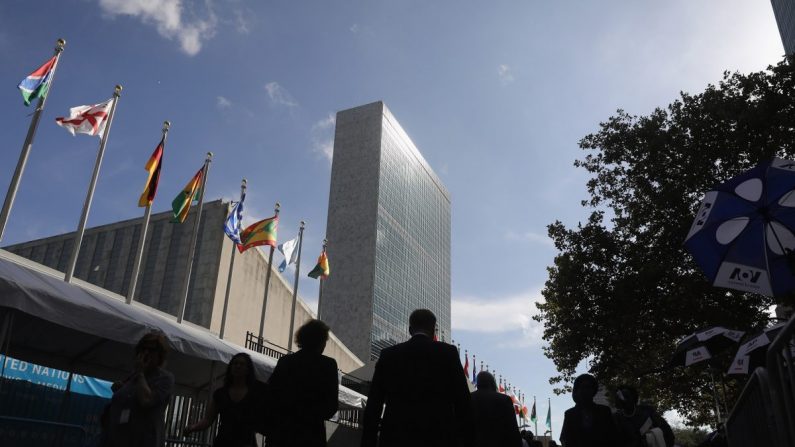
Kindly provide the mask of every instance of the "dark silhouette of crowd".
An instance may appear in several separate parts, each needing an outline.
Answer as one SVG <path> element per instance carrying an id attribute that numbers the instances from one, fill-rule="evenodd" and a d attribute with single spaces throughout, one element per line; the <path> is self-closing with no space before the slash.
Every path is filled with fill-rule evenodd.
<path id="1" fill-rule="evenodd" d="M 488 370 L 477 374 L 477 391 L 471 392 L 455 346 L 435 341 L 436 317 L 429 309 L 417 309 L 409 317 L 409 340 L 382 350 L 376 363 L 362 422 L 361 447 L 537 447 L 543 445 L 530 431 L 518 429 L 512 398 L 499 392 L 494 376 Z M 320 320 L 310 320 L 294 334 L 298 350 L 279 359 L 267 383 L 256 379 L 254 364 L 248 353 L 238 353 L 228 362 L 222 386 L 214 391 L 202 417 L 184 428 L 183 435 L 207 430 L 219 420 L 213 447 L 247 447 L 257 445 L 257 433 L 262 434 L 268 447 L 326 447 L 325 422 L 338 411 L 339 380 L 336 360 L 323 355 L 329 336 L 329 327 Z M 136 344 L 133 370 L 125 379 L 112 385 L 113 396 L 102 416 L 102 445 L 108 447 L 159 447 L 164 445 L 165 410 L 173 393 L 174 376 L 163 368 L 169 349 L 163 333 L 150 332 Z M 666 421 L 649 405 L 640 404 L 637 389 L 627 384 L 615 389 L 616 412 L 594 402 L 600 386 L 594 376 L 584 373 L 574 380 L 572 394 L 575 406 L 566 411 L 560 437 L 563 447 L 673 447 L 674 435 Z M 549 439 L 548 446 L 558 445 Z"/>

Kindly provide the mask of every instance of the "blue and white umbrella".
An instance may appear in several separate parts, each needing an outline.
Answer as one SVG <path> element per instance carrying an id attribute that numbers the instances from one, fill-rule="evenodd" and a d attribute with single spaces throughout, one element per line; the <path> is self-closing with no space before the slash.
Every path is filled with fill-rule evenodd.
<path id="1" fill-rule="evenodd" d="M 795 288 L 795 164 L 792 160 L 774 159 L 737 176 L 707 192 L 684 244 L 715 287 L 729 288 L 771 296 L 778 296 Z"/>

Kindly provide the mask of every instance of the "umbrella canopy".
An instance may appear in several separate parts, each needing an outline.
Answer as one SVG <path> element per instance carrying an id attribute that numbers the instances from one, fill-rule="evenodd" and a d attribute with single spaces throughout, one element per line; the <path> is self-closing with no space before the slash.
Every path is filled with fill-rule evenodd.
<path id="1" fill-rule="evenodd" d="M 795 240 L 795 162 L 777 158 L 759 165 L 714 188 L 706 194 L 684 244 L 715 287 L 728 288 L 771 296 L 777 296 L 795 289 L 795 273 L 793 275 Z"/>
<path id="2" fill-rule="evenodd" d="M 765 364 L 768 345 L 774 340 L 777 335 L 785 325 L 785 323 L 780 323 L 766 329 L 760 333 L 754 335 L 750 339 L 740 346 L 730 367 L 727 373 L 731 375 L 744 375 Z"/>
<path id="3" fill-rule="evenodd" d="M 697 332 L 686 337 L 678 343 L 674 354 L 668 363 L 668 367 L 683 366 L 688 366 L 708 360 L 714 355 L 736 344 L 745 333 L 741 331 L 732 330 L 721 327 L 711 327 Z"/>

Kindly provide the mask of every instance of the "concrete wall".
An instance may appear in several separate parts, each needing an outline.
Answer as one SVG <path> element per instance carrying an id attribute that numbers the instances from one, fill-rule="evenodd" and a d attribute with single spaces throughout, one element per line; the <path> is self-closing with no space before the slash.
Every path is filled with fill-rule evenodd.
<path id="1" fill-rule="evenodd" d="M 171 212 L 159 213 L 151 217 L 135 300 L 172 315 L 178 314 L 186 271 L 190 239 L 196 213 L 195 206 L 183 224 L 170 223 Z M 216 200 L 204 204 L 195 253 L 185 316 L 186 320 L 218 333 L 220 329 L 231 251 L 234 245 L 222 232 L 223 223 L 230 209 L 229 203 Z M 121 295 L 126 295 L 131 279 L 134 260 L 140 237 L 142 217 L 86 229 L 75 273 L 76 277 Z M 259 328 L 267 267 L 267 256 L 263 251 L 254 248 L 236 256 L 224 339 L 244 347 L 246 331 L 257 333 Z M 287 348 L 292 289 L 275 268 L 271 278 L 264 333 L 265 340 Z M 8 251 L 63 272 L 70 256 L 74 232 L 9 246 Z M 349 372 L 362 366 L 363 362 L 353 355 L 333 334 L 324 354 L 334 358 L 343 372 Z M 295 329 L 315 316 L 299 295 L 296 308 Z"/>

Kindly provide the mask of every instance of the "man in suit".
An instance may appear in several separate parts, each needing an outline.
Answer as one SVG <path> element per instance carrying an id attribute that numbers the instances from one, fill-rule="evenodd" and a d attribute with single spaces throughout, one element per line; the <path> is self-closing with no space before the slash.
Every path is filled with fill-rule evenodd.
<path id="1" fill-rule="evenodd" d="M 472 393 L 472 406 L 475 431 L 475 446 L 480 447 L 523 447 L 522 438 L 517 425 L 515 409 L 510 397 L 497 391 L 497 384 L 492 374 L 486 371 L 481 371 L 477 376 L 477 391 Z"/>
<path id="2" fill-rule="evenodd" d="M 412 312 L 409 321 L 410 340 L 382 350 L 376 365 L 363 421 L 362 447 L 459 447 L 472 445 L 470 395 L 467 383 L 457 350 L 454 346 L 433 340 L 436 324 L 436 316 L 428 309 L 419 309 Z"/>

